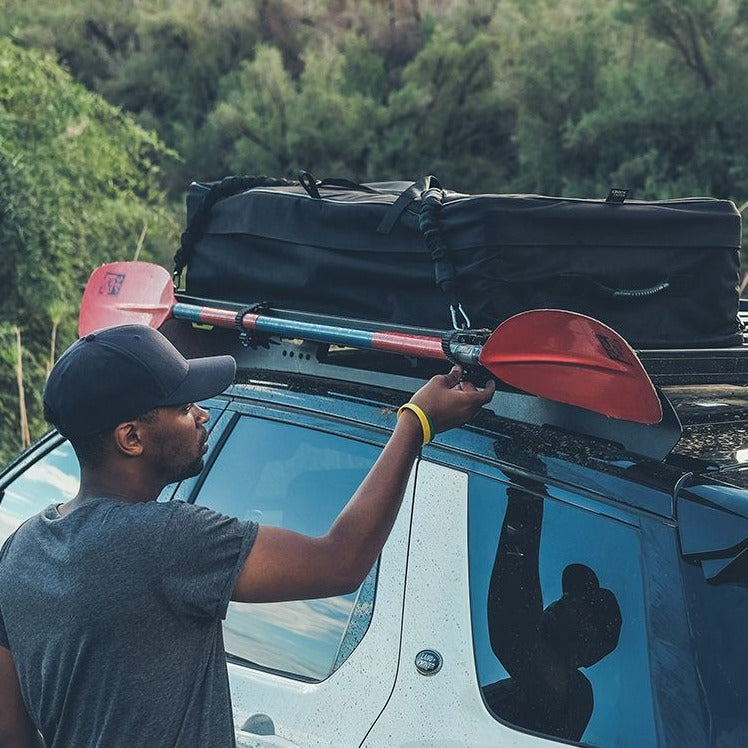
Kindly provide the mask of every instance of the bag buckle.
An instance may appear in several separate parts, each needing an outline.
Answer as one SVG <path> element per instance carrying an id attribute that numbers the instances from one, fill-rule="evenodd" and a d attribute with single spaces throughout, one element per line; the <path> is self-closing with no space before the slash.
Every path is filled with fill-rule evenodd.
<path id="1" fill-rule="evenodd" d="M 470 328 L 470 319 L 460 303 L 455 304 L 451 304 L 450 307 L 451 318 L 452 318 L 453 329 L 458 330 L 462 330 Z"/>

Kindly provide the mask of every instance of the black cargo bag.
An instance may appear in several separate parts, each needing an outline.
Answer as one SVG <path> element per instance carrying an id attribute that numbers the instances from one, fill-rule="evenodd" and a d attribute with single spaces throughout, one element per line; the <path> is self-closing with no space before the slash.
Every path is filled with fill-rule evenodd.
<path id="1" fill-rule="evenodd" d="M 214 183 L 193 183 L 187 198 L 187 228 L 175 261 L 178 274 L 187 266 L 185 292 L 192 296 L 245 303 L 267 301 L 274 307 L 438 329 L 469 326 L 493 328 L 514 313 L 537 308 L 562 308 L 584 313 L 609 324 L 637 348 L 718 347 L 742 344 L 737 314 L 740 231 L 740 215 L 732 202 L 704 197 L 652 202 L 628 200 L 616 190 L 605 200 L 559 198 L 531 195 L 468 195 L 442 189 L 435 179 L 358 185 L 342 180 L 317 181 L 305 172 L 298 181 L 236 176 Z"/>

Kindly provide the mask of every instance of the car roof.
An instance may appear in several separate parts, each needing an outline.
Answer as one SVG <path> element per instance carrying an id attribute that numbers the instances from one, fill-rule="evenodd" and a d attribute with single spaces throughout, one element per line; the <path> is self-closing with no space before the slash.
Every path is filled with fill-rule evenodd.
<path id="1" fill-rule="evenodd" d="M 719 382 L 735 364 L 728 355 L 716 361 L 701 351 L 689 355 L 686 363 L 672 351 L 645 352 L 663 385 L 660 389 L 666 415 L 662 423 L 652 427 L 629 423 L 529 396 L 507 387 L 500 387 L 491 404 L 469 425 L 440 436 L 436 443 L 456 455 L 462 454 L 536 474 L 542 464 L 549 479 L 569 481 L 592 490 L 605 474 L 607 492 L 620 483 L 622 496 L 632 485 L 672 496 L 685 475 L 720 475 L 720 479 L 742 488 L 748 474 L 748 394 L 744 386 Z M 433 374 L 446 371 L 446 362 L 417 360 L 407 356 L 359 350 L 300 340 L 240 340 L 236 331 L 213 329 L 208 333 L 189 324 L 172 320 L 161 329 L 187 357 L 231 353 L 238 360 L 238 381 L 251 386 L 232 390 L 235 396 L 248 397 L 253 380 L 302 393 L 323 395 L 331 401 L 369 402 L 374 407 L 396 407 Z M 659 513 L 672 514 L 671 500 L 653 508 Z M 652 496 L 636 499 L 635 503 L 651 510 Z M 714 380 L 706 384 L 688 384 L 689 380 Z"/>

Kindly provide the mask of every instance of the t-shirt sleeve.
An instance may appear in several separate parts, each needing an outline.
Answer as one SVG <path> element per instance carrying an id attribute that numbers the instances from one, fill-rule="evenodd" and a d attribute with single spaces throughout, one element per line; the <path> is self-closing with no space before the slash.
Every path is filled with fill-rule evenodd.
<path id="1" fill-rule="evenodd" d="M 224 618 L 237 579 L 253 545 L 257 532 L 258 524 L 226 516 L 204 507 L 173 500 L 170 517 L 164 526 L 159 555 L 161 585 L 169 605 L 179 613 L 197 617 Z"/>

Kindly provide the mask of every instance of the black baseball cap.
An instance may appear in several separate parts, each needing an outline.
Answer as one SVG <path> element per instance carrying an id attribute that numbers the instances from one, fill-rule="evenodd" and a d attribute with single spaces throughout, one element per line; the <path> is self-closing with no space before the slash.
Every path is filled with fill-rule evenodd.
<path id="1" fill-rule="evenodd" d="M 108 328 L 89 334 L 78 340 L 64 352 L 50 373 L 43 396 L 45 418 L 67 438 L 88 436 L 113 428 L 118 424 L 137 417 L 155 408 L 198 401 L 220 393 L 232 383 L 236 370 L 235 359 L 227 355 L 187 360 L 161 333 L 145 325 L 130 324 Z"/>

